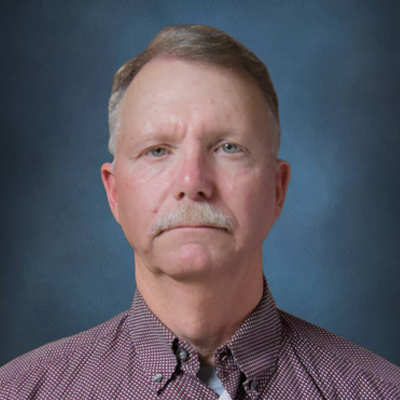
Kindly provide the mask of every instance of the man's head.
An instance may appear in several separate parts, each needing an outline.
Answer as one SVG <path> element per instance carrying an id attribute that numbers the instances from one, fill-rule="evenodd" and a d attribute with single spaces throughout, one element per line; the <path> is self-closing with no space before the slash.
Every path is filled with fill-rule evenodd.
<path id="1" fill-rule="evenodd" d="M 184 60 L 180 57 L 163 55 L 146 62 L 130 82 L 117 108 L 120 120 L 118 140 L 115 144 L 116 157 L 114 167 L 109 162 L 102 166 L 102 176 L 111 209 L 135 252 L 135 261 L 138 284 L 155 276 L 165 275 L 178 280 L 221 278 L 228 273 L 249 281 L 262 275 L 261 249 L 262 243 L 282 209 L 290 172 L 288 163 L 276 159 L 274 148 L 277 120 L 265 95 L 253 77 L 242 68 L 207 62 Z"/>
<path id="2" fill-rule="evenodd" d="M 280 136 L 278 100 L 267 69 L 262 61 L 242 44 L 224 32 L 212 27 L 200 25 L 183 25 L 167 27 L 160 31 L 149 45 L 144 52 L 129 60 L 119 69 L 115 75 L 109 103 L 109 128 L 110 132 L 109 151 L 115 158 L 116 152 L 116 146 L 120 123 L 119 107 L 129 85 L 141 69 L 150 61 L 157 58 L 176 58 L 186 61 L 215 65 L 242 73 L 246 73 L 252 77 L 261 90 L 272 112 L 276 124 L 273 136 L 273 153 L 277 155 L 280 145 Z"/>

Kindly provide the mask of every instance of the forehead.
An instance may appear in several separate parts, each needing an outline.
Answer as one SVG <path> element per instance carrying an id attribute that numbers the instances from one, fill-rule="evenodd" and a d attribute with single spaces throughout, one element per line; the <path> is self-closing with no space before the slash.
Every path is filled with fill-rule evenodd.
<path id="1" fill-rule="evenodd" d="M 192 126 L 202 123 L 205 129 L 212 128 L 218 125 L 234 126 L 248 130 L 259 128 L 259 125 L 270 126 L 273 119 L 269 106 L 260 89 L 250 75 L 214 65 L 183 61 L 179 59 L 155 59 L 144 66 L 133 80 L 128 88 L 121 105 L 121 114 L 122 130 L 127 128 L 131 129 L 157 124 L 162 126 L 174 121 L 183 121 Z"/>

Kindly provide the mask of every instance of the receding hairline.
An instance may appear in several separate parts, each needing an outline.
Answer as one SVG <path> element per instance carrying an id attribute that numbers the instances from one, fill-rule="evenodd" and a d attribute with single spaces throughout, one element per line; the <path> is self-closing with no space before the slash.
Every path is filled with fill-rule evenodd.
<path id="1" fill-rule="evenodd" d="M 109 105 L 109 117 L 110 133 L 109 150 L 115 157 L 116 141 L 120 124 L 119 115 L 119 108 L 129 86 L 142 69 L 150 62 L 163 58 L 175 58 L 186 62 L 219 67 L 234 72 L 242 77 L 251 77 L 260 90 L 268 105 L 268 113 L 271 113 L 276 127 L 273 140 L 273 152 L 277 155 L 280 145 L 280 124 L 278 99 L 266 65 L 252 52 L 245 46 L 227 33 L 212 27 L 201 25 L 182 25 L 167 27 L 161 30 L 149 44 L 143 52 L 125 62 L 117 72 L 114 77 Z"/>
<path id="2" fill-rule="evenodd" d="M 274 130 L 279 129 L 279 122 L 274 114 L 272 109 L 263 92 L 254 77 L 244 68 L 240 66 L 226 66 L 203 60 L 189 60 L 173 55 L 166 54 L 166 55 L 161 54 L 149 60 L 146 64 L 144 64 L 126 87 L 117 107 L 117 111 L 119 120 L 122 121 L 121 111 L 123 101 L 129 89 L 136 80 L 142 76 L 142 71 L 152 64 L 156 64 L 164 61 L 169 62 L 179 61 L 190 65 L 203 67 L 206 71 L 208 69 L 214 70 L 225 71 L 229 74 L 242 82 L 251 84 L 258 92 L 268 111 L 268 122 L 275 124 Z M 135 96 L 140 96 L 140 94 L 136 94 Z"/>
<path id="3" fill-rule="evenodd" d="M 195 60 L 187 59 L 174 55 L 164 54 L 160 54 L 146 62 L 135 75 L 129 83 L 124 87 L 123 94 L 119 102 L 119 108 L 122 102 L 131 85 L 141 77 L 142 71 L 150 65 L 165 61 L 170 62 L 178 61 L 184 63 L 195 66 L 199 66 L 205 69 L 212 69 L 221 71 L 225 71 L 240 80 L 249 82 L 255 87 L 262 97 L 275 120 L 279 121 L 275 115 L 269 101 L 266 98 L 262 90 L 254 77 L 243 67 L 236 65 L 225 65 L 203 60 Z"/>

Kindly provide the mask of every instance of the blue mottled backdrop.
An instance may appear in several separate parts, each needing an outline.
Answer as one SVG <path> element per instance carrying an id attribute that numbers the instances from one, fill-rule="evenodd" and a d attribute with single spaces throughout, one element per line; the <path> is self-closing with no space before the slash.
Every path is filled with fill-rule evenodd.
<path id="1" fill-rule="evenodd" d="M 265 243 L 264 262 L 266 275 L 279 307 L 319 325 L 363 346 L 400 365 L 400 234 L 399 183 L 400 141 L 399 128 L 400 106 L 400 6 L 398 1 L 305 0 L 189 1 L 32 0 L 17 2 L 2 2 L 0 6 L 1 91 L 0 96 L 1 155 L 0 294 L 0 364 L 50 341 L 85 330 L 128 308 L 135 288 L 133 254 L 109 209 L 100 178 L 100 165 L 111 158 L 107 151 L 107 105 L 113 74 L 129 58 L 141 52 L 159 30 L 168 25 L 194 23 L 208 24 L 224 30 L 245 44 L 267 64 L 279 95 L 283 136 L 280 157 L 291 161 L 293 174 L 284 211 Z"/>

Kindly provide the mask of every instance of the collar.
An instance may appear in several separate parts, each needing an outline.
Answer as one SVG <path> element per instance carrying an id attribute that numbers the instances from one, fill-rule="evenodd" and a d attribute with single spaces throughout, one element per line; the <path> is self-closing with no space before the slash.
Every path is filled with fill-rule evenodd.
<path id="1" fill-rule="evenodd" d="M 281 320 L 273 298 L 269 290 L 267 282 L 264 276 L 264 290 L 262 299 L 257 306 L 241 325 L 231 339 L 223 346 L 217 349 L 214 356 L 217 369 L 219 372 L 225 388 L 234 399 L 241 383 L 250 399 L 258 399 L 260 395 L 265 389 L 277 366 L 279 354 L 282 344 L 282 331 Z M 239 370 L 240 374 L 234 372 Z"/>
<path id="2" fill-rule="evenodd" d="M 148 378 L 150 385 L 155 391 L 159 392 L 172 380 L 182 372 L 195 375 L 201 366 L 197 354 L 189 344 L 180 339 L 163 324 L 152 312 L 148 307 L 138 289 L 137 289 L 134 296 L 131 307 L 128 312 L 127 322 L 130 336 L 134 344 L 135 351 L 143 368 L 144 373 Z"/>
<path id="3" fill-rule="evenodd" d="M 245 389 L 255 394 L 262 392 L 275 369 L 281 344 L 281 324 L 279 315 L 265 278 L 264 279 L 264 291 L 261 301 L 228 342 L 216 350 L 214 355 L 215 363 L 220 379 L 231 395 L 235 396 L 241 382 Z M 182 371 L 196 376 L 200 366 L 198 355 L 191 346 L 179 338 L 172 332 L 151 312 L 140 293 L 136 290 L 127 320 L 130 334 L 136 352 L 150 383 L 154 390 L 159 391 Z M 255 398 L 259 396 L 249 396 Z"/>

